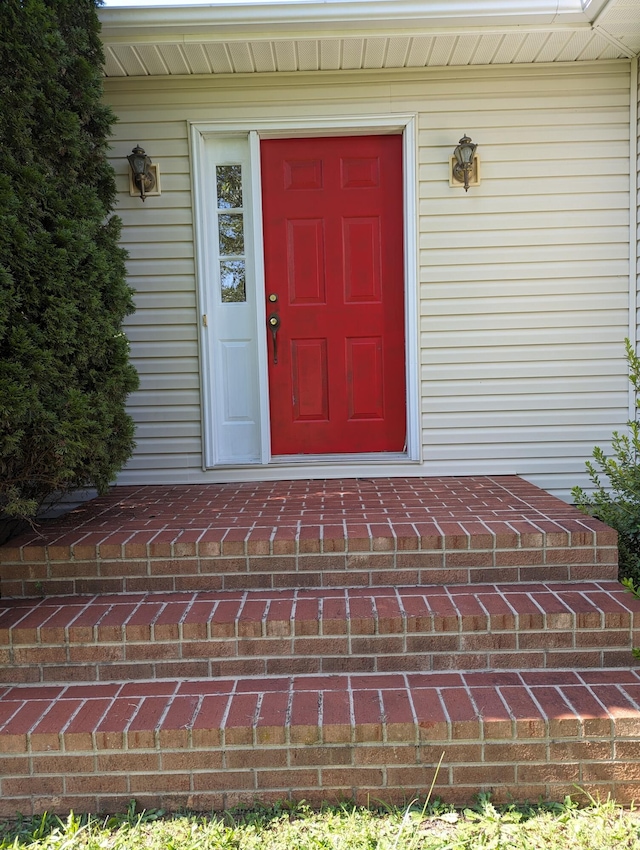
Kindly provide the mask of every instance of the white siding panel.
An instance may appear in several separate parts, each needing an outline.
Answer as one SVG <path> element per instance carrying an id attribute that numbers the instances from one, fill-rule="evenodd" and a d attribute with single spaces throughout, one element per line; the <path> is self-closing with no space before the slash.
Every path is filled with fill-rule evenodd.
<path id="1" fill-rule="evenodd" d="M 311 472 L 305 466 L 202 471 L 198 328 L 201 321 L 196 296 L 188 122 L 403 113 L 418 114 L 418 172 L 419 318 L 421 403 L 423 465 L 381 467 L 388 474 L 519 474 L 564 496 L 575 483 L 585 483 L 584 464 L 595 444 L 606 446 L 613 429 L 623 427 L 627 414 L 627 383 L 623 341 L 628 332 L 629 218 L 629 64 L 543 65 L 547 37 L 516 33 L 481 43 L 483 53 L 472 35 L 439 43 L 436 58 L 429 37 L 391 42 L 396 62 L 423 66 L 431 62 L 492 61 L 493 67 L 337 72 L 330 70 L 339 60 L 355 69 L 382 61 L 375 40 L 347 39 L 340 58 L 331 39 L 298 43 L 298 55 L 279 44 L 271 57 L 236 48 L 208 50 L 206 58 L 217 75 L 230 70 L 230 61 L 246 76 L 181 79 L 106 80 L 107 97 L 120 117 L 112 140 L 125 247 L 129 250 L 130 283 L 137 293 L 138 312 L 125 320 L 133 358 L 143 381 L 128 406 L 138 425 L 138 451 L 119 479 L 124 483 L 239 480 L 250 478 L 304 477 Z M 161 169 L 163 194 L 144 203 L 128 195 L 126 155 L 139 142 Z M 479 143 L 482 183 L 468 192 L 448 186 L 448 159 L 464 131 Z M 591 48 L 589 39 L 560 35 L 569 54 Z M 313 474 L 344 475 L 346 467 L 314 466 Z M 260 77 L 251 72 L 271 61 L 280 74 Z M 515 53 L 537 64 L 525 67 L 504 65 Z M 327 69 L 295 77 L 285 72 L 295 67 Z M 347 468 L 350 473 L 376 474 L 372 465 Z"/>
<path id="2" fill-rule="evenodd" d="M 173 422 L 178 423 L 183 422 L 187 423 L 192 422 L 200 423 L 200 409 L 198 404 L 193 405 L 183 404 L 179 406 L 174 405 L 167 411 L 164 420 L 158 417 L 157 410 L 152 407 L 146 406 L 138 406 L 130 404 L 128 410 L 138 425 L 142 423 L 153 422 Z M 185 434 L 187 433 L 190 426 L 185 425 Z"/>

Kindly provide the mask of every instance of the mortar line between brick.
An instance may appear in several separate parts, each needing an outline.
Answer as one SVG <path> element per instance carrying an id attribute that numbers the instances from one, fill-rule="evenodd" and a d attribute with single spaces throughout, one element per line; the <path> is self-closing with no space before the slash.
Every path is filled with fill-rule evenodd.
<path id="1" fill-rule="evenodd" d="M 293 592 L 292 597 L 292 605 L 290 614 L 289 625 L 290 638 L 294 640 L 297 636 L 297 620 L 296 620 L 299 597 L 299 591 L 296 587 Z"/>
<path id="2" fill-rule="evenodd" d="M 403 651 L 406 652 L 407 640 L 407 626 L 408 616 L 403 604 L 403 600 L 397 585 L 395 585 L 393 589 L 402 620 Z"/>
<path id="3" fill-rule="evenodd" d="M 458 626 L 457 631 L 459 635 L 463 633 L 462 620 L 463 619 L 462 614 L 457 606 L 454 598 L 450 591 L 448 586 L 446 586 L 445 589 L 446 594 L 453 607 L 454 611 L 456 612 L 457 626 Z"/>
<path id="4" fill-rule="evenodd" d="M 243 614 L 244 608 L 247 603 L 249 599 L 249 593 L 245 590 L 242 595 L 239 605 L 237 613 L 235 617 L 234 626 L 234 636 L 237 641 L 240 637 L 239 632 L 239 624 Z"/>
<path id="5" fill-rule="evenodd" d="M 512 711 L 505 697 L 502 692 L 500 685 L 496 685 L 495 690 L 505 709 L 511 721 L 511 735 L 512 739 L 516 739 L 517 727 L 517 723 L 515 715 Z"/>
<path id="6" fill-rule="evenodd" d="M 191 598 L 188 602 L 181 616 L 177 625 L 179 630 L 180 640 L 183 639 L 182 635 L 182 631 L 184 623 L 188 614 L 191 610 L 197 599 L 197 593 L 191 593 Z M 215 600 L 212 609 L 212 616 L 214 611 L 219 603 L 219 600 Z"/>
<path id="7" fill-rule="evenodd" d="M 15 710 L 5 721 L 0 729 L 5 727 L 9 723 L 10 723 L 18 712 L 26 705 L 27 701 L 23 699 L 20 702 L 18 706 Z M 29 742 L 27 737 L 27 751 L 29 751 Z M 11 688 L 7 689 L 11 691 Z"/>
<path id="8" fill-rule="evenodd" d="M 414 703 L 412 690 L 409 683 L 407 673 L 401 673 L 404 682 L 404 686 L 407 696 L 413 721 L 414 735 L 414 739 L 413 743 L 416 747 L 420 746 L 419 725 L 417 714 Z"/>
<path id="9" fill-rule="evenodd" d="M 503 601 L 507 606 L 512 613 L 514 617 L 515 629 L 516 633 L 520 631 L 519 615 L 515 608 L 509 601 L 505 592 L 496 586 L 496 592 Z"/>
<path id="10" fill-rule="evenodd" d="M 451 719 L 441 692 L 442 688 L 436 687 L 434 690 L 441 705 L 444 715 L 446 719 L 447 727 L 447 740 L 452 742 L 453 738 L 453 727 Z"/>
<path id="11" fill-rule="evenodd" d="M 294 691 L 293 686 L 293 679 L 289 678 L 289 686 L 287 700 L 287 706 L 285 714 L 285 744 L 291 747 L 291 722 Z"/>
<path id="12" fill-rule="evenodd" d="M 388 717 L 385 710 L 382 693 L 382 689 L 376 689 L 378 700 L 378 708 L 382 731 L 382 744 L 388 744 Z"/>
<path id="13" fill-rule="evenodd" d="M 97 603 L 98 597 L 97 595 L 93 595 L 71 621 L 66 625 L 64 630 L 65 636 L 65 641 L 69 646 L 72 642 L 70 637 L 69 630 L 75 622 L 88 608 Z"/>
<path id="14" fill-rule="evenodd" d="M 525 505 L 541 517 L 549 519 L 548 515 L 520 496 L 516 495 L 514 491 L 498 481 L 497 481 L 495 477 L 487 476 L 494 486 L 509 494 L 509 496 L 518 501 L 520 504 Z"/>
<path id="15" fill-rule="evenodd" d="M 625 685 L 615 684 L 615 686 L 626 699 L 628 699 L 640 712 L 640 702 L 632 697 L 625 689 L 624 686 Z"/>
<path id="16" fill-rule="evenodd" d="M 484 746 L 485 736 L 485 726 L 484 719 L 473 696 L 473 691 L 463 674 L 462 678 L 465 690 L 474 710 L 481 729 L 482 730 L 480 740 L 482 746 Z"/>
<path id="17" fill-rule="evenodd" d="M 524 688 L 530 698 L 537 707 L 541 717 L 547 720 L 546 715 L 543 710 L 539 702 L 535 697 L 530 686 L 524 679 L 520 671 L 517 671 L 517 674 L 520 679 L 522 687 Z M 549 729 L 547 723 L 546 733 L 545 737 L 548 738 L 549 736 Z"/>
<path id="18" fill-rule="evenodd" d="M 257 727 L 263 701 L 266 693 L 263 691 L 258 693 L 253 718 L 251 722 L 252 738 L 252 746 L 255 747 L 259 745 L 258 740 L 258 734 Z"/>
<path id="19" fill-rule="evenodd" d="M 86 698 L 78 700 L 80 701 L 76 709 L 64 725 L 60 731 L 59 736 L 59 740 L 60 744 L 61 752 L 67 752 L 66 745 L 65 733 L 68 727 L 87 702 Z"/>
<path id="20" fill-rule="evenodd" d="M 566 611 L 562 613 L 569 613 L 574 619 L 575 624 L 575 628 L 577 628 L 577 620 L 578 612 L 573 610 L 569 606 L 563 599 L 560 591 L 551 589 L 548 585 L 545 585 L 545 592 L 549 592 Z"/>
<path id="21" fill-rule="evenodd" d="M 220 722 L 220 726 L 221 732 L 224 736 L 224 743 L 226 749 L 226 725 L 227 721 L 234 695 L 235 695 L 238 682 L 237 677 L 234 682 L 230 692 L 228 696 L 227 704 L 224 711 Z"/>
<path id="22" fill-rule="evenodd" d="M 326 744 L 325 738 L 324 721 L 324 707 L 325 691 L 319 688 L 318 693 L 318 727 L 321 744 Z M 291 755 L 289 752 L 289 759 Z"/>
<path id="23" fill-rule="evenodd" d="M 473 592 L 473 597 L 484 612 L 486 619 L 487 626 L 486 630 L 490 635 L 493 631 L 492 626 L 492 617 L 488 609 L 483 602 L 483 598 L 489 594 L 482 594 L 477 592 Z M 494 585 L 494 594 L 498 593 Z"/>
<path id="24" fill-rule="evenodd" d="M 97 729 L 106 716 L 107 714 L 114 704 L 117 697 L 124 685 L 122 683 L 115 696 L 111 697 L 107 705 L 97 721 L 93 725 L 93 729 L 90 734 L 92 743 L 92 750 L 94 754 L 98 752 L 97 739 Z M 87 704 L 90 700 L 85 699 L 84 703 Z"/>
<path id="25" fill-rule="evenodd" d="M 262 615 L 261 622 L 261 636 L 266 639 L 268 637 L 267 630 L 267 623 L 270 609 L 273 599 L 266 599 Z"/>
<path id="26" fill-rule="evenodd" d="M 351 675 L 347 675 L 347 689 L 349 700 L 350 730 L 350 743 L 356 743 L 356 737 L 355 732 L 356 728 L 355 719 L 355 710 Z"/>
<path id="27" fill-rule="evenodd" d="M 509 520 L 505 519 L 504 521 L 506 525 L 510 528 L 516 537 L 517 542 L 516 546 L 516 550 L 522 549 L 522 538 L 521 534 L 512 524 Z"/>

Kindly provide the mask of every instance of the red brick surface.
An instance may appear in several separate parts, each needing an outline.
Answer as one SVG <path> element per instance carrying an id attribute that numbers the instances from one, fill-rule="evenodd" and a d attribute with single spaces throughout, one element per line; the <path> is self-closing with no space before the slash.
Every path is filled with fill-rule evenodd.
<path id="1" fill-rule="evenodd" d="M 154 678 L 187 674 L 182 665 L 199 659 L 202 666 L 191 675 L 236 675 L 243 670 L 250 675 L 284 672 L 414 671 L 471 666 L 475 669 L 628 666 L 634 662 L 630 651 L 640 624 L 640 602 L 615 582 L 574 583 L 357 588 L 229 592 L 204 591 L 193 593 L 108 595 L 89 597 L 46 597 L 38 600 L 0 599 L 0 641 L 5 657 L 0 682 L 16 682 L 28 674 L 33 682 L 59 678 L 118 679 L 127 668 L 135 676 Z"/>
<path id="2" fill-rule="evenodd" d="M 167 801 L 186 806 L 195 792 L 219 792 L 221 805 L 228 805 L 240 791 L 264 800 L 263 791 L 279 791 L 281 797 L 300 798 L 306 790 L 338 795 L 345 789 L 356 798 L 365 785 L 387 801 L 426 792 L 441 754 L 443 758 L 437 793 L 451 802 L 465 803 L 472 789 L 492 791 L 500 800 L 507 789 L 539 787 L 546 798 L 559 798 L 568 783 L 586 784 L 605 795 L 612 787 L 621 801 L 628 802 L 640 792 L 640 673 L 603 670 L 582 673 L 564 671 L 358 675 L 149 682 L 90 686 L 6 687 L 0 696 L 1 813 L 40 811 L 48 806 L 59 811 L 90 801 L 92 810 L 117 808 L 121 794 Z"/>
<path id="3" fill-rule="evenodd" d="M 0 573 L 3 597 L 59 593 L 89 593 L 213 589 L 405 584 L 615 579 L 615 533 L 599 522 L 515 476 L 488 477 L 302 481 L 244 484 L 120 487 L 55 521 L 0 548 Z"/>
<path id="4" fill-rule="evenodd" d="M 120 488 L 33 534 L 0 548 L 0 817 L 51 811 L 119 811 L 134 797 L 143 807 L 213 809 L 286 799 L 401 803 L 426 794 L 442 756 L 434 792 L 451 803 L 469 803 L 479 791 L 490 791 L 497 802 L 513 799 L 562 799 L 580 786 L 593 795 L 632 802 L 640 793 L 640 680 L 630 648 L 640 641 L 640 603 L 616 582 L 616 536 L 610 529 L 514 476 L 497 477 L 278 482 L 246 485 Z"/>

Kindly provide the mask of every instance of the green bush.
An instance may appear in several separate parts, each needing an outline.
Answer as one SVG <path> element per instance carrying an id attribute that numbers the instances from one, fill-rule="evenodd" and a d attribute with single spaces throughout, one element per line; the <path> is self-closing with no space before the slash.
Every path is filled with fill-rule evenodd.
<path id="1" fill-rule="evenodd" d="M 635 418 L 628 421 L 626 434 L 614 430 L 612 437 L 613 456 L 608 457 L 599 446 L 593 449 L 593 460 L 586 463 L 589 476 L 594 488 L 593 492 L 588 494 L 580 487 L 573 488 L 572 493 L 576 505 L 584 512 L 599 518 L 618 532 L 620 578 L 630 580 L 635 584 L 640 583 L 640 423 Z M 634 391 L 636 412 L 640 407 L 640 359 L 633 349 L 630 341 L 625 339 L 626 353 L 629 369 L 629 378 Z"/>
<path id="2" fill-rule="evenodd" d="M 124 408 L 126 397 L 137 385 L 137 375 L 129 362 L 128 343 L 122 331 L 122 319 L 134 309 L 125 276 L 125 253 L 118 245 L 121 221 L 111 214 L 116 194 L 114 174 L 107 160 L 108 140 L 115 117 L 102 102 L 102 48 L 95 0 L 2 0 L 0 7 L 0 516 L 33 517 L 43 501 L 52 495 L 92 486 L 103 492 L 133 451 L 133 423 Z"/>

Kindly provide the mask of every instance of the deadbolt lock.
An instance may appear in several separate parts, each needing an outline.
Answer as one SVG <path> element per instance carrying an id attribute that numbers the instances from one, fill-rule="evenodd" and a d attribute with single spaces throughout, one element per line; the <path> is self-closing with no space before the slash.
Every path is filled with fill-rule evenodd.
<path id="1" fill-rule="evenodd" d="M 268 296 L 268 298 L 269 302 L 273 303 L 277 302 L 278 298 L 277 294 L 273 293 Z"/>

